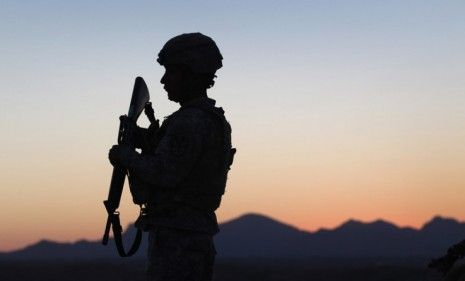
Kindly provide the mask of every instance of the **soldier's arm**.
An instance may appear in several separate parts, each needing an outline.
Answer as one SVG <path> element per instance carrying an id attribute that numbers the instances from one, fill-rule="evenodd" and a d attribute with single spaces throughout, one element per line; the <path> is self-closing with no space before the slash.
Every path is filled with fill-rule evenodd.
<path id="1" fill-rule="evenodd" d="M 199 111 L 190 109 L 182 111 L 167 129 L 166 134 L 161 140 L 154 154 L 146 155 L 137 154 L 130 163 L 128 168 L 132 176 L 136 176 L 142 181 L 160 188 L 173 188 L 190 172 L 198 157 L 201 152 L 204 137 L 205 125 Z"/>

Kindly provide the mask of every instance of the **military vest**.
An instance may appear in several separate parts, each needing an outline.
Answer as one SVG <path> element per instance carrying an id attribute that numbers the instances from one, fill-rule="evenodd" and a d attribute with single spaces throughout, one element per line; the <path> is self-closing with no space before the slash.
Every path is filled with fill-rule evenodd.
<path id="1" fill-rule="evenodd" d="M 165 136 L 167 129 L 182 111 L 193 108 L 202 111 L 207 116 L 214 121 L 217 139 L 213 141 L 213 145 L 204 148 L 200 153 L 195 165 L 186 178 L 177 186 L 170 190 L 161 190 L 154 187 L 150 189 L 148 208 L 157 210 L 164 209 L 171 209 L 181 205 L 185 205 L 205 211 L 215 211 L 220 205 L 223 193 L 224 195 L 228 172 L 233 161 L 236 150 L 231 144 L 231 128 L 224 115 L 224 111 L 220 108 L 215 107 L 213 103 L 201 102 L 181 107 L 178 111 L 167 117 L 154 136 L 153 145 L 148 153 L 155 151 L 157 146 L 161 139 Z"/>

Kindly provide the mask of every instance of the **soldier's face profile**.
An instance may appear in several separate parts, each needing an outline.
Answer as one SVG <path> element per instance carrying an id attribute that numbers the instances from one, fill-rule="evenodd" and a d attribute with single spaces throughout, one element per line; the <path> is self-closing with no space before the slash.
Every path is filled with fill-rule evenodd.
<path id="1" fill-rule="evenodd" d="M 164 85 L 164 89 L 166 90 L 168 95 L 168 99 L 175 102 L 179 102 L 182 101 L 186 86 L 186 78 L 185 80 L 186 72 L 186 68 L 182 65 L 165 65 L 165 72 L 160 81 L 160 83 Z"/>

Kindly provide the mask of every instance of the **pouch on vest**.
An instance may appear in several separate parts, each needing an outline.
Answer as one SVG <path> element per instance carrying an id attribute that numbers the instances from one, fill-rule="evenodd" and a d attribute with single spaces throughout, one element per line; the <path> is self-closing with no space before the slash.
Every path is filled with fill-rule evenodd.
<path id="1" fill-rule="evenodd" d="M 149 185 L 141 181 L 136 177 L 132 177 L 129 173 L 128 178 L 130 191 L 133 199 L 133 202 L 138 205 L 146 204 L 148 202 L 149 196 L 149 192 L 150 188 Z"/>

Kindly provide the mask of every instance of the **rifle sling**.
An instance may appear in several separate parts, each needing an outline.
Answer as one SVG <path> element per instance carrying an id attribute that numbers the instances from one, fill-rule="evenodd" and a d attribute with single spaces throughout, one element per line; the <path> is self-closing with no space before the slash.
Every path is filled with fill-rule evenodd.
<path id="1" fill-rule="evenodd" d="M 137 229 L 136 237 L 135 238 L 129 251 L 126 253 L 124 249 L 122 235 L 122 228 L 120 223 L 119 214 L 120 213 L 115 213 L 108 216 L 111 223 L 113 232 L 114 239 L 117 249 L 118 252 L 121 257 L 129 257 L 135 254 L 137 251 L 140 245 L 142 238 L 142 230 L 138 228 Z"/>

